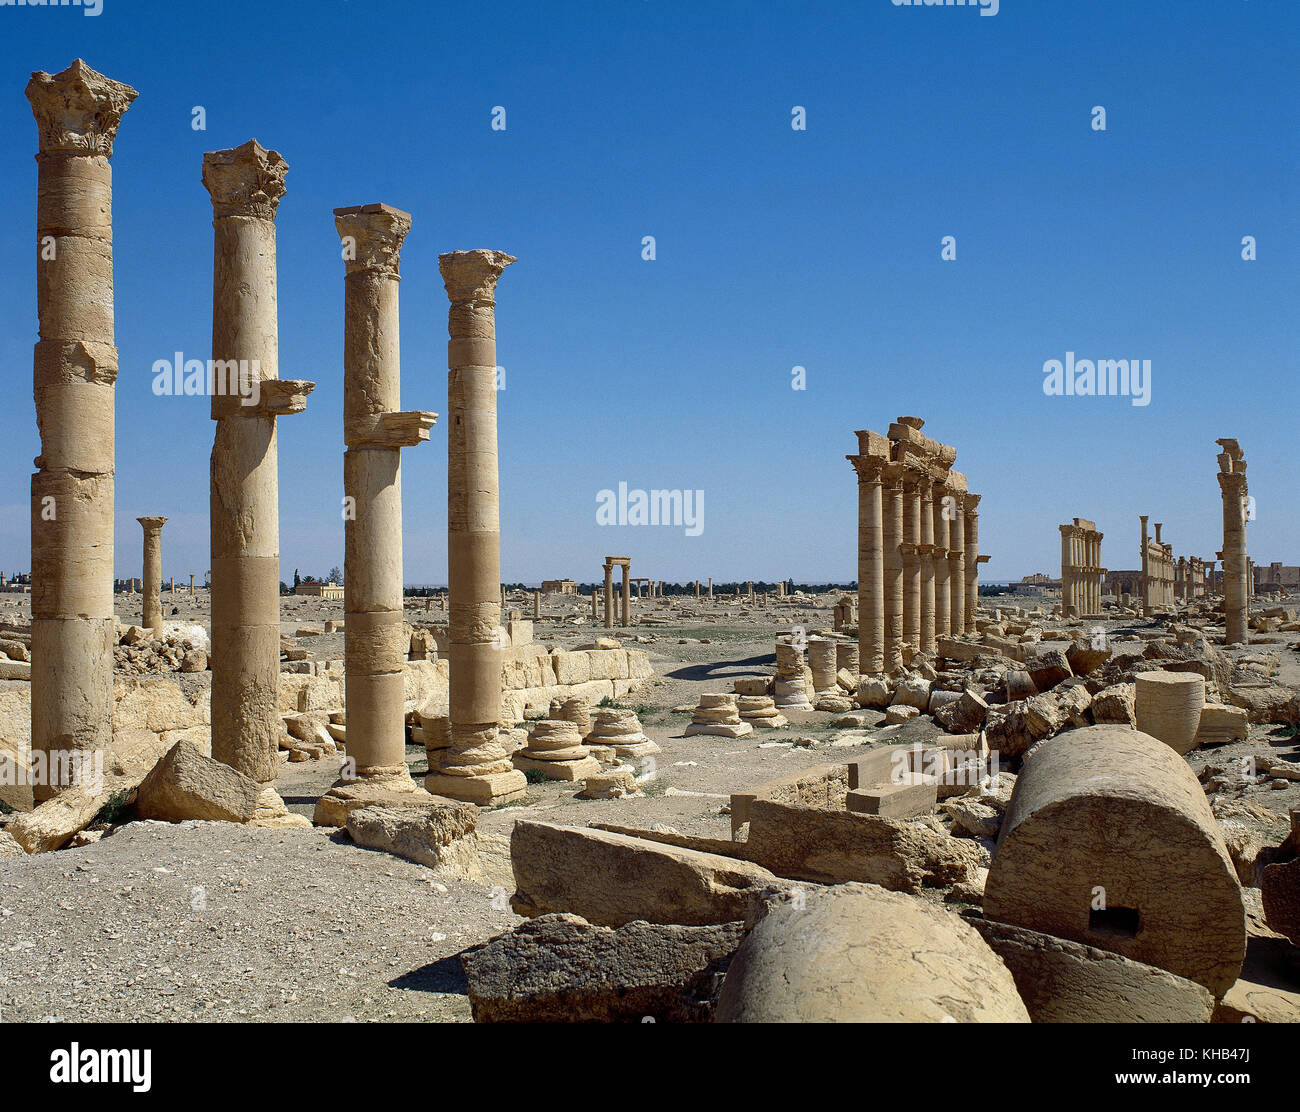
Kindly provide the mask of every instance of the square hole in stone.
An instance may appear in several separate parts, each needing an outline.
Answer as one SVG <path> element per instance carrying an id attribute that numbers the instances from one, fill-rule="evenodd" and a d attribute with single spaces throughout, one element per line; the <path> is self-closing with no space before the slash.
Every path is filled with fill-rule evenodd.
<path id="1" fill-rule="evenodd" d="M 1092 909 L 1090 913 L 1089 926 L 1090 932 L 1107 937 L 1121 939 L 1130 939 L 1135 938 L 1140 928 L 1140 916 L 1137 909 L 1120 907 L 1109 907 L 1104 909 Z"/>

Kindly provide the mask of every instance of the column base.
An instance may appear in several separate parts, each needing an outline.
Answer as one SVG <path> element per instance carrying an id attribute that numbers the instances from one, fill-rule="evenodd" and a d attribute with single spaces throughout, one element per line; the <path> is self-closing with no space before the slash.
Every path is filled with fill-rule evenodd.
<path id="1" fill-rule="evenodd" d="M 480 776 L 454 776 L 431 772 L 425 779 L 425 789 L 435 795 L 472 803 L 482 806 L 493 806 L 523 798 L 527 790 L 527 781 L 523 773 L 517 770 Z"/>
<path id="2" fill-rule="evenodd" d="M 441 801 L 419 786 L 405 771 L 394 775 L 375 776 L 349 780 L 339 780 L 318 800 L 313 817 L 313 823 L 318 826 L 337 827 L 344 826 L 351 811 L 371 805 L 398 808 L 440 805 Z"/>
<path id="3" fill-rule="evenodd" d="M 601 771 L 600 763 L 593 757 L 588 756 L 573 760 L 548 761 L 516 754 L 511 758 L 516 770 L 523 772 L 534 771 L 542 773 L 548 780 L 575 782 L 597 774 Z"/>
<path id="4" fill-rule="evenodd" d="M 273 785 L 268 784 L 264 786 L 256 801 L 254 815 L 245 825 L 268 828 L 309 828 L 313 825 L 305 816 L 289 811 Z"/>

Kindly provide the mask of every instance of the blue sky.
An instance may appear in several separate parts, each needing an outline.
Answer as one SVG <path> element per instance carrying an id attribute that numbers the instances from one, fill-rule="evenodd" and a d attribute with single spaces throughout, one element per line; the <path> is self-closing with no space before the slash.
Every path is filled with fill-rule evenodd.
<path id="1" fill-rule="evenodd" d="M 605 554 L 631 555 L 634 574 L 662 578 L 851 580 L 856 574 L 855 428 L 885 429 L 900 414 L 922 415 L 978 492 L 988 579 L 1059 569 L 1059 524 L 1079 515 L 1099 522 L 1107 567 L 1136 568 L 1140 513 L 1162 521 L 1176 554 L 1212 555 L 1222 541 L 1215 438 L 1240 438 L 1258 511 L 1248 543 L 1256 561 L 1300 562 L 1300 522 L 1293 473 L 1297 372 L 1297 48 L 1300 8 L 1292 0 L 1004 1 L 991 19 L 970 8 L 903 8 L 884 0 L 843 3 L 278 3 L 103 0 L 103 12 L 0 6 L 0 176 L 9 215 L 0 225 L 0 351 L 12 393 L 0 416 L 0 568 L 29 567 L 29 474 L 39 447 L 30 384 L 37 327 L 33 265 L 37 133 L 23 91 L 31 70 L 60 71 L 76 56 L 141 93 L 120 127 L 114 158 L 117 345 L 117 574 L 139 575 L 142 514 L 165 514 L 164 576 L 208 568 L 208 462 L 213 430 L 205 398 L 155 398 L 150 368 L 157 358 L 210 356 L 212 239 L 210 201 L 199 180 L 203 153 L 257 138 L 291 165 L 279 217 L 280 375 L 317 380 L 307 413 L 280 422 L 282 579 L 341 565 L 343 269 L 331 209 L 380 200 L 414 213 L 402 263 L 403 407 L 446 412 L 446 300 L 436 266 L 440 251 L 489 246 L 519 256 L 498 285 L 503 578 L 597 578 Z M 403 453 L 406 581 L 446 582 L 446 435 L 440 424 L 429 443 Z M 1152 360 L 1152 400 L 1044 396 L 1042 364 L 1066 355 Z M 704 529 L 596 525 L 597 493 L 622 481 L 631 488 L 704 490 Z M 957 237 L 957 261 L 940 261 L 943 236 Z M 1244 235 L 1257 237 L 1257 261 L 1241 260 Z M 1092 106 L 1106 107 L 1107 131 L 1092 130 Z M 806 391 L 791 390 L 792 367 L 806 367 Z M 191 129 L 193 106 L 206 108 L 207 131 Z M 791 129 L 793 106 L 806 108 L 807 130 Z M 645 235 L 656 237 L 656 260 L 641 259 Z M 496 105 L 506 107 L 506 130 L 490 128 Z"/>

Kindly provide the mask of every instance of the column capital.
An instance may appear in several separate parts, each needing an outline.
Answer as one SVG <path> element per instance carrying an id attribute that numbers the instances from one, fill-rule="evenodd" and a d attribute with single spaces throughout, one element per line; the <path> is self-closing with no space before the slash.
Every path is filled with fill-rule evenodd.
<path id="1" fill-rule="evenodd" d="M 401 247 L 413 221 L 410 214 L 382 202 L 334 209 L 336 231 L 350 252 L 345 251 L 344 258 L 347 274 L 369 271 L 396 279 L 399 275 Z"/>
<path id="2" fill-rule="evenodd" d="M 265 149 L 253 138 L 239 147 L 204 153 L 202 182 L 211 197 L 215 218 L 238 217 L 256 218 L 273 221 L 280 201 L 286 191 L 284 179 L 290 167 L 277 151 Z"/>
<path id="3" fill-rule="evenodd" d="M 978 516 L 978 508 L 983 495 L 979 494 L 973 494 L 968 492 L 965 497 L 965 511 L 967 516 Z"/>
<path id="4" fill-rule="evenodd" d="M 1217 476 L 1221 490 L 1225 494 L 1243 494 L 1247 488 L 1246 475 L 1242 472 L 1224 472 L 1220 471 Z"/>
<path id="5" fill-rule="evenodd" d="M 112 80 L 94 70 L 79 58 L 62 72 L 52 75 L 43 71 L 33 72 L 25 90 L 38 126 L 40 154 L 110 155 L 121 118 L 138 94 L 136 90 L 123 83 Z"/>
<path id="6" fill-rule="evenodd" d="M 885 466 L 887 461 L 880 457 L 872 455 L 849 455 L 845 457 L 853 466 L 856 472 L 860 483 L 877 484 L 881 483 Z"/>
<path id="7" fill-rule="evenodd" d="M 494 297 L 495 285 L 505 268 L 516 261 L 515 257 L 500 251 L 484 249 L 444 253 L 439 256 L 439 268 L 449 300 L 454 304 L 467 301 L 485 305 L 495 305 Z"/>
<path id="8" fill-rule="evenodd" d="M 166 516 L 149 516 L 136 518 L 142 526 L 145 532 L 160 531 L 162 527 L 168 519 Z"/>

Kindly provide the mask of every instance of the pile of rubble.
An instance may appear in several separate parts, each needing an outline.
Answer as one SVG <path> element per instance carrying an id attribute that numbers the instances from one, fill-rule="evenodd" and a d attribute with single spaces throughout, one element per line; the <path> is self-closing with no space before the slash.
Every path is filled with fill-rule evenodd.
<path id="1" fill-rule="evenodd" d="M 202 626 L 167 623 L 160 631 L 132 625 L 120 630 L 114 650 L 114 670 L 129 674 L 158 674 L 172 672 L 197 673 L 207 671 L 209 667 L 207 634 Z"/>

